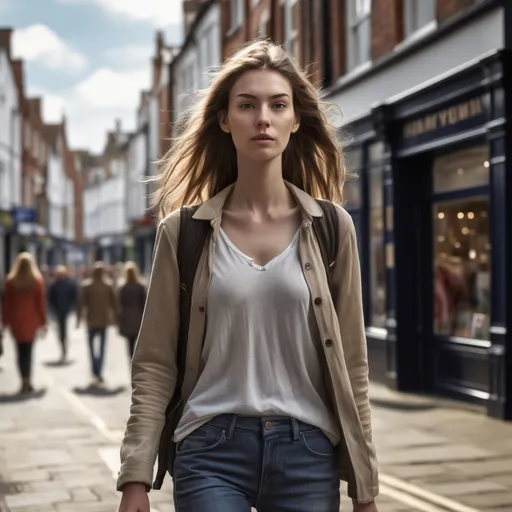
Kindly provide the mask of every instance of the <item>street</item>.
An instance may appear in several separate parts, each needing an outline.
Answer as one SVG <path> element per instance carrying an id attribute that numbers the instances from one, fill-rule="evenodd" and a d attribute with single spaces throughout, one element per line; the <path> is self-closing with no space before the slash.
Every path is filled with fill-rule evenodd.
<path id="1" fill-rule="evenodd" d="M 5 351 L 0 364 L 0 512 L 116 512 L 120 495 L 114 489 L 119 457 L 119 446 L 129 409 L 128 361 L 125 343 L 112 327 L 109 332 L 104 387 L 89 388 L 90 379 L 84 329 L 74 329 L 74 320 L 70 322 L 70 364 L 58 364 L 59 352 L 53 324 L 45 338 L 37 341 L 34 364 L 35 395 L 28 400 L 16 396 L 19 385 L 11 339 L 4 339 Z M 512 511 L 512 424 L 493 420 L 466 405 L 455 402 L 395 393 L 379 385 L 373 385 L 371 393 L 373 405 L 374 431 L 381 472 L 381 494 L 378 499 L 379 512 L 436 511 L 470 512 Z M 150 493 L 152 512 L 168 512 L 172 510 L 172 484 L 167 477 L 162 490 Z M 342 510 L 351 510 L 349 502 L 344 497 Z"/>

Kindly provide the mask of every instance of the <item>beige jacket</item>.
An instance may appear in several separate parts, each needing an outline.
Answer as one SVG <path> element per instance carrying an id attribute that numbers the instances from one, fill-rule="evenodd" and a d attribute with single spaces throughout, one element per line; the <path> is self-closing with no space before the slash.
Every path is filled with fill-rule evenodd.
<path id="1" fill-rule="evenodd" d="M 368 394 L 368 370 L 366 340 L 363 317 L 359 262 L 354 225 L 350 216 L 343 208 L 339 207 L 340 245 L 332 276 L 333 303 L 330 299 L 330 292 L 319 246 L 312 228 L 312 218 L 322 216 L 322 210 L 310 195 L 287 183 L 301 209 L 303 218 L 299 244 L 299 250 L 305 278 L 313 298 L 324 299 L 313 303 L 324 352 L 327 388 L 343 438 L 337 448 L 341 478 L 349 483 L 348 495 L 362 503 L 372 501 L 379 491 L 377 463 L 371 432 L 371 417 Z M 175 388 L 177 373 L 176 357 L 179 320 L 179 275 L 177 261 L 177 246 L 179 226 L 179 211 L 175 211 L 163 220 L 158 227 L 154 262 L 142 324 L 132 366 L 132 402 L 130 414 L 121 448 L 121 465 L 117 485 L 119 491 L 128 482 L 142 482 L 150 489 L 160 437 L 164 423 L 164 413 Z M 205 328 L 206 302 L 223 206 L 231 190 L 230 186 L 202 205 L 193 216 L 198 219 L 210 221 L 213 230 L 211 238 L 200 259 L 193 286 L 186 369 L 182 390 L 182 399 L 188 400 L 201 372 L 201 352 Z"/>
<path id="2" fill-rule="evenodd" d="M 88 328 L 104 328 L 116 323 L 116 298 L 114 288 L 111 283 L 103 279 L 96 279 L 92 278 L 84 281 L 80 289 L 79 293 L 77 309 L 77 318 L 79 322 L 85 315 Z"/>

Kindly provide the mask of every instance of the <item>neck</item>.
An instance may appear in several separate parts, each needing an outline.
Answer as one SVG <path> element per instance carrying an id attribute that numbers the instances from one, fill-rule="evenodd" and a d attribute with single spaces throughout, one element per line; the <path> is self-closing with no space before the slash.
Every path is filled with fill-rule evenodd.
<path id="1" fill-rule="evenodd" d="M 232 209 L 243 209 L 261 213 L 267 212 L 276 208 L 286 206 L 293 207 L 294 203 L 293 199 L 284 181 L 282 174 L 282 162 L 280 157 L 265 163 L 250 161 L 238 162 L 238 177 L 233 189 L 229 202 Z"/>

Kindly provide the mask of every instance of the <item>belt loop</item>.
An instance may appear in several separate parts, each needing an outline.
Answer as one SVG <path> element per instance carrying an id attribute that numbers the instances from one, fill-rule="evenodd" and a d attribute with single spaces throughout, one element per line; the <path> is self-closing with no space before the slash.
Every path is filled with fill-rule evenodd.
<path id="1" fill-rule="evenodd" d="M 293 437 L 294 441 L 300 440 L 299 439 L 299 428 L 298 421 L 294 418 L 292 418 L 292 425 Z"/>
<path id="2" fill-rule="evenodd" d="M 232 414 L 231 416 L 230 423 L 228 427 L 227 436 L 225 437 L 229 440 L 232 439 L 233 435 L 233 433 L 237 420 L 237 416 L 236 414 Z"/>

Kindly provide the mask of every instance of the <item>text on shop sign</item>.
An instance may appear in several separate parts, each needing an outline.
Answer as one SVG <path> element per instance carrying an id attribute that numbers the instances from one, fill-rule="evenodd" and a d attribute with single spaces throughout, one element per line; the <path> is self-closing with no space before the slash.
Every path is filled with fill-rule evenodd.
<path id="1" fill-rule="evenodd" d="M 426 134 L 442 128 L 453 126 L 468 120 L 482 115 L 484 110 L 481 98 L 476 98 L 448 108 L 446 108 L 405 124 L 403 131 L 403 138 L 408 139 Z"/>

